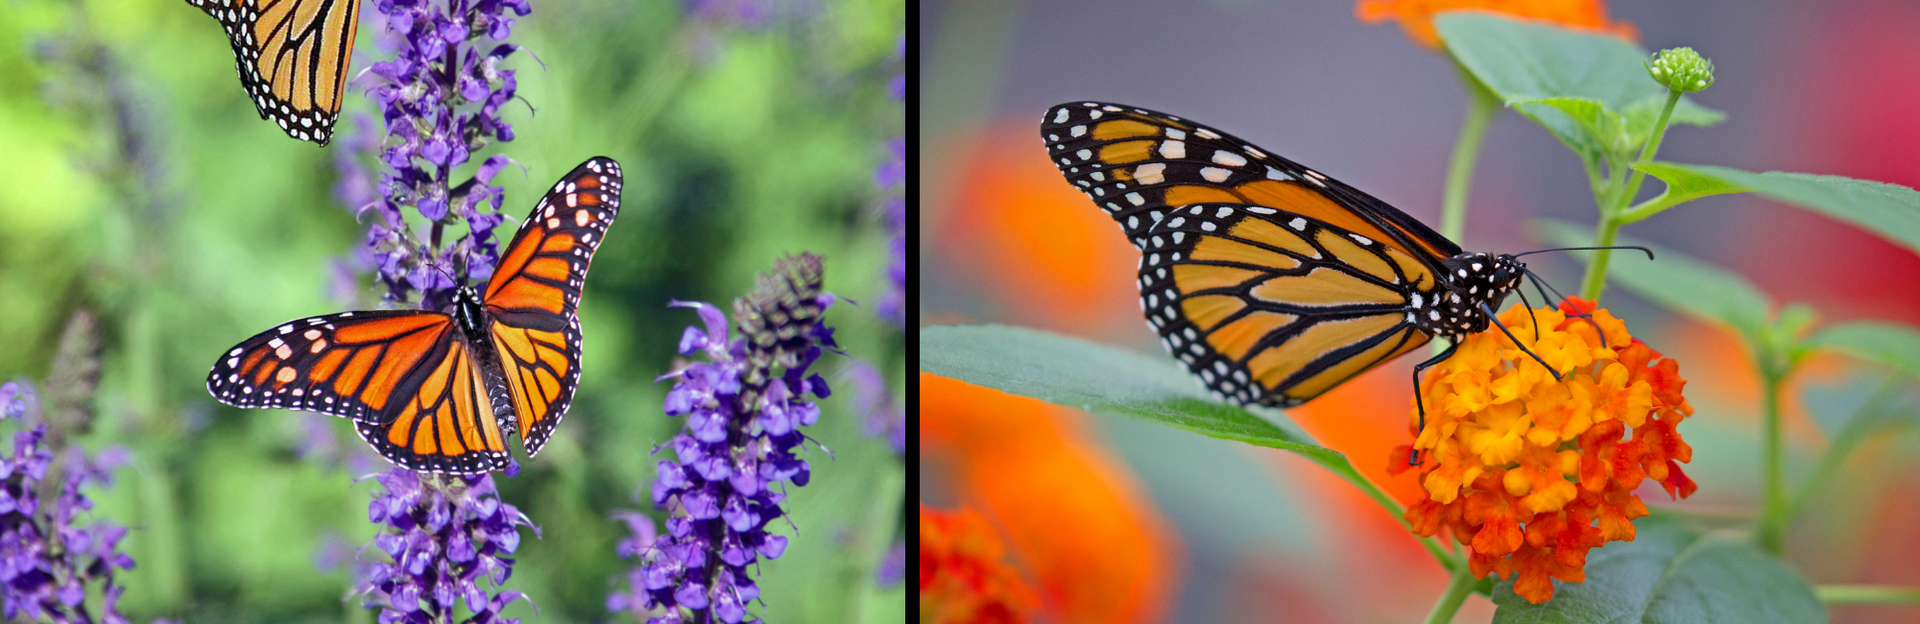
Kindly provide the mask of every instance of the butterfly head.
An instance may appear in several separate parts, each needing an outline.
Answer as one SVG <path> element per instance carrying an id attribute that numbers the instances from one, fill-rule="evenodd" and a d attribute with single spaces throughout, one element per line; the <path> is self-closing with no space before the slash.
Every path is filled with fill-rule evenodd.
<path id="1" fill-rule="evenodd" d="M 484 327 L 485 316 L 484 303 L 475 289 L 469 285 L 462 285 L 456 290 L 453 300 L 453 306 L 452 315 L 466 334 L 471 338 L 480 336 Z"/>
<path id="2" fill-rule="evenodd" d="M 1505 296 L 1518 288 L 1526 266 L 1513 255 L 1470 252 L 1456 255 L 1446 261 L 1448 271 L 1444 291 L 1438 291 L 1428 310 L 1416 312 L 1425 316 L 1418 320 L 1431 333 L 1446 335 L 1462 335 L 1486 330 L 1491 323 L 1483 308 L 1497 305 Z"/>

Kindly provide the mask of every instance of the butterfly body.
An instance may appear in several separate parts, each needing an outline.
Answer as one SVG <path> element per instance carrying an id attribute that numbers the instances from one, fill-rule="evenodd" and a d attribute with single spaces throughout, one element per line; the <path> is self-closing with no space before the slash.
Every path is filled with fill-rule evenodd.
<path id="1" fill-rule="evenodd" d="M 468 475 L 504 468 L 512 461 L 504 439 L 517 434 L 530 457 L 539 452 L 569 406 L 580 374 L 581 334 L 576 311 L 589 262 L 618 210 L 621 172 L 615 161 L 597 157 L 581 164 L 557 183 L 538 204 L 504 252 L 492 278 L 481 288 L 459 287 L 448 311 L 420 310 L 353 311 L 289 321 L 240 343 L 222 355 L 209 372 L 208 391 L 221 402 L 243 408 L 285 408 L 315 411 L 352 419 L 360 436 L 386 459 L 411 470 Z"/>
<path id="2" fill-rule="evenodd" d="M 1466 252 L 1410 216 L 1350 186 L 1224 133 L 1183 118 L 1134 107 L 1085 101 L 1050 107 L 1040 130 L 1052 158 L 1064 176 L 1114 219 L 1142 254 L 1138 281 L 1147 322 L 1170 352 L 1219 397 L 1242 404 L 1299 405 L 1357 375 L 1439 337 L 1453 338 L 1489 328 L 1488 309 L 1518 287 L 1525 266 L 1512 255 Z"/>

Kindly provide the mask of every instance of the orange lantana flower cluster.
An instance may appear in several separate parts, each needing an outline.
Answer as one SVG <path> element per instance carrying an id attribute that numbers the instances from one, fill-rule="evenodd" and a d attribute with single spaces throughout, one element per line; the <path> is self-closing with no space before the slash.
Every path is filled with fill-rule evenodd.
<path id="1" fill-rule="evenodd" d="M 1630 335 L 1621 321 L 1589 302 L 1574 297 L 1557 309 L 1513 307 L 1498 317 L 1524 345 L 1562 375 L 1557 379 L 1497 328 L 1464 338 L 1454 355 L 1425 374 L 1422 391 L 1428 423 L 1413 445 L 1396 448 L 1389 471 L 1405 472 L 1411 450 L 1420 450 L 1419 478 L 1427 497 L 1410 508 L 1405 516 L 1417 533 L 1429 537 L 1444 531 L 1471 548 L 1470 568 L 1475 577 L 1518 572 L 1514 592 L 1536 604 L 1553 596 L 1552 579 L 1580 583 L 1587 552 L 1610 541 L 1632 541 L 1636 533 L 1631 521 L 1649 512 L 1633 491 L 1648 478 L 1660 483 L 1671 496 L 1688 497 L 1697 488 L 1677 464 L 1690 461 L 1692 450 L 1674 428 L 1693 411 L 1683 396 L 1678 366 Z"/>
<path id="2" fill-rule="evenodd" d="M 1540 20 L 1571 28 L 1633 40 L 1637 38 L 1637 29 L 1627 21 L 1608 21 L 1605 4 L 1602 0 L 1361 0 L 1356 7 L 1356 15 L 1361 21 L 1371 23 L 1391 19 L 1397 20 L 1410 38 L 1432 50 L 1441 46 L 1432 20 L 1438 13 L 1449 10 L 1478 9 L 1513 17 Z"/>
<path id="3" fill-rule="evenodd" d="M 1027 621 L 1037 601 L 1035 592 L 1003 559 L 1004 548 L 994 529 L 980 513 L 971 509 L 948 512 L 921 505 L 919 515 L 919 584 L 920 622 L 935 624 L 1014 624 Z"/>

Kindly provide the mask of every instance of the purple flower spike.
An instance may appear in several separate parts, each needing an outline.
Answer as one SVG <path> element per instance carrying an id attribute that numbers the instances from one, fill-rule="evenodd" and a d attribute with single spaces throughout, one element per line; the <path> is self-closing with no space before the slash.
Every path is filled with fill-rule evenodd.
<path id="1" fill-rule="evenodd" d="M 15 434 L 12 455 L 0 457 L 0 595 L 6 619 L 94 622 L 85 604 L 89 586 L 99 582 L 102 600 L 101 622 L 126 622 L 116 609 L 123 588 L 115 582 L 116 570 L 132 569 L 134 560 L 117 550 L 127 530 L 99 519 L 82 525 L 80 516 L 93 509 L 93 503 L 81 490 L 87 486 L 108 486 L 111 470 L 127 461 L 125 449 L 108 449 L 92 459 L 78 447 L 71 447 L 59 457 L 58 483 L 44 483 L 56 456 L 47 444 L 48 424 L 37 421 L 37 401 L 29 383 L 23 381 L 0 384 L 0 411 L 10 418 L 23 416 L 32 426 Z"/>
<path id="2" fill-rule="evenodd" d="M 517 86 L 512 70 L 499 68 L 500 61 L 520 48 L 514 44 L 488 42 L 504 40 L 510 32 L 510 14 L 525 15 L 531 10 L 524 0 L 384 0 L 374 3 L 395 43 L 395 58 L 373 64 L 370 73 L 380 80 L 366 93 L 381 109 L 388 133 L 379 149 L 383 168 L 378 184 L 384 221 L 374 226 L 384 235 L 368 237 L 367 244 L 389 303 L 408 303 L 419 290 L 421 307 L 434 310 L 450 302 L 455 283 L 426 276 L 420 270 L 430 264 L 477 281 L 490 277 L 499 255 L 494 229 L 500 222 L 501 188 L 488 185 L 507 160 L 502 154 L 488 157 L 470 177 L 455 173 L 493 141 L 511 141 L 512 131 L 498 116 L 503 104 L 514 99 Z M 431 224 L 431 233 L 414 233 L 400 215 L 409 208 Z M 342 188 L 353 183 L 343 174 Z"/>
<path id="3" fill-rule="evenodd" d="M 515 507 L 499 500 L 489 475 L 470 477 L 420 474 L 397 468 L 375 476 L 383 491 L 376 494 L 369 516 L 386 529 L 366 551 L 386 553 L 390 561 L 373 563 L 366 581 L 357 588 L 369 608 L 381 608 L 380 622 L 454 622 L 456 607 L 464 606 L 472 622 L 518 622 L 497 617 L 500 608 L 525 596 L 507 589 L 491 596 L 476 583 L 478 578 L 488 578 L 495 591 L 510 573 L 513 560 L 508 558 L 518 544 L 519 528 L 533 526 Z"/>
<path id="4" fill-rule="evenodd" d="M 637 514 L 620 515 L 634 535 L 618 545 L 620 556 L 638 558 L 639 566 L 625 574 L 626 589 L 607 598 L 609 611 L 630 613 L 651 623 L 749 621 L 749 607 L 760 593 L 750 574 L 756 560 L 778 558 L 787 547 L 787 537 L 769 534 L 768 526 L 786 516 L 781 506 L 787 485 L 805 486 L 808 464 L 794 455 L 806 438 L 797 428 L 818 420 L 819 410 L 814 402 L 830 393 L 825 380 L 806 371 L 824 350 L 834 348 L 831 329 L 823 323 L 823 313 L 836 299 L 821 290 L 823 268 L 819 257 L 805 254 L 779 260 L 773 272 L 758 276 L 756 289 L 734 302 L 733 324 L 738 337 L 731 337 L 725 315 L 714 305 L 674 301 L 673 306 L 697 309 L 704 325 L 686 328 L 680 347 L 683 355 L 703 350 L 708 357 L 662 377 L 676 380 L 664 404 L 667 414 L 687 416 L 687 425 L 669 444 L 678 461 L 660 461 L 651 499 L 668 514 L 665 535 L 655 534 L 651 520 Z"/>

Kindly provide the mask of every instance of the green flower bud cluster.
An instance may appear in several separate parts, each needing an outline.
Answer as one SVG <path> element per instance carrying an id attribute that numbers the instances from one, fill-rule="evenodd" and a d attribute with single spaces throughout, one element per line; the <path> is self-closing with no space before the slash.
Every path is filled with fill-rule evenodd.
<path id="1" fill-rule="evenodd" d="M 1657 53 L 1646 62 L 1646 66 L 1653 79 L 1673 90 L 1681 92 L 1698 92 L 1712 85 L 1714 81 L 1712 62 L 1704 58 L 1688 46 L 1665 50 Z"/>

